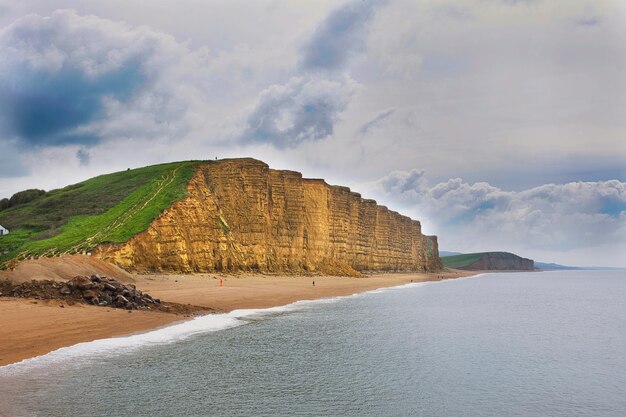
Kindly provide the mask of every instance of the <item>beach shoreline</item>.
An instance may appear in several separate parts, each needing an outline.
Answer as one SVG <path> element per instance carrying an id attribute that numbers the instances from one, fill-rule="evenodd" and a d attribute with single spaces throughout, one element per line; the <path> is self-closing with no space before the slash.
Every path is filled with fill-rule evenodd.
<path id="1" fill-rule="evenodd" d="M 392 287 L 415 282 L 437 281 L 472 276 L 483 273 L 479 271 L 450 270 L 432 273 L 397 273 L 369 274 L 363 277 L 261 275 L 229 275 L 205 274 L 183 275 L 162 274 L 134 275 L 133 280 L 139 289 L 165 301 L 204 307 L 219 312 L 227 312 L 240 309 L 268 308 L 286 305 L 299 301 L 351 295 L 386 287 Z M 69 305 L 58 300 L 41 300 L 0 297 L 0 315 L 3 319 L 3 324 L 0 328 L 0 340 L 4 341 L 0 347 L 0 367 L 51 352 L 60 348 L 94 340 L 142 333 L 190 319 L 191 315 L 180 315 L 155 311 L 133 311 L 80 304 Z"/>

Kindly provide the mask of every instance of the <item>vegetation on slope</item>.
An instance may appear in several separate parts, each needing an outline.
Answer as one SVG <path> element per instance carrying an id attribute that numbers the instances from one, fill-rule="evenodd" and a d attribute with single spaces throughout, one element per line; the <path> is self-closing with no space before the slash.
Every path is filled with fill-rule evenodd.
<path id="1" fill-rule="evenodd" d="M 460 268 L 468 266 L 479 260 L 486 253 L 472 253 L 470 254 L 464 254 L 451 256 L 447 256 L 441 257 L 444 267 L 451 268 Z"/>
<path id="2" fill-rule="evenodd" d="M 186 195 L 186 185 L 193 175 L 197 160 L 152 166 L 99 176 L 83 182 L 43 194 L 32 200 L 0 211 L 0 224 L 10 229 L 11 233 L 0 238 L 0 260 L 6 268 L 6 261 L 14 258 L 23 259 L 30 256 L 53 256 L 60 253 L 76 253 L 90 251 L 99 244 L 109 242 L 116 243 L 125 242 L 136 234 L 146 229 L 159 214 L 173 203 Z"/>

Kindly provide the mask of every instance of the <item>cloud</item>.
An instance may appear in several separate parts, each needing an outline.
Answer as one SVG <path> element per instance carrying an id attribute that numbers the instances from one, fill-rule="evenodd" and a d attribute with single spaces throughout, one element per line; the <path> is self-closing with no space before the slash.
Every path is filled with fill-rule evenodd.
<path id="1" fill-rule="evenodd" d="M 367 134 L 369 130 L 379 125 L 386 119 L 395 113 L 396 109 L 390 109 L 380 113 L 373 118 L 362 125 L 359 129 L 359 134 L 363 135 Z"/>
<path id="2" fill-rule="evenodd" d="M 119 115 L 125 113 L 142 113 L 143 125 L 150 125 L 150 119 L 173 120 L 181 114 L 172 114 L 167 106 L 172 101 L 178 101 L 175 83 L 161 84 L 188 52 L 170 36 L 158 33 L 144 27 L 134 28 L 94 16 L 80 16 L 72 10 L 58 10 L 48 17 L 29 15 L 18 20 L 0 32 L 0 52 L 3 58 L 0 68 L 0 105 L 6 109 L 0 117 L 0 135 L 17 139 L 22 146 L 59 146 L 75 144 L 93 145 L 107 138 L 107 123 L 114 123 Z"/>
<path id="3" fill-rule="evenodd" d="M 248 142 L 269 142 L 278 147 L 293 147 L 303 142 L 318 140 L 332 135 L 334 125 L 342 111 L 346 108 L 353 91 L 350 80 L 342 77 L 337 80 L 330 80 L 313 77 L 294 77 L 285 85 L 274 85 L 262 92 L 254 109 L 247 119 L 247 127 L 242 136 Z"/>
<path id="4" fill-rule="evenodd" d="M 10 141 L 2 141 L 2 146 L 0 149 L 0 177 L 18 177 L 28 175 L 28 170 L 21 160 L 18 147 Z"/>
<path id="5" fill-rule="evenodd" d="M 587 17 L 582 17 L 578 19 L 575 21 L 576 25 L 583 26 L 587 26 L 591 27 L 600 25 L 602 21 L 599 17 L 595 16 L 585 16 Z"/>
<path id="6" fill-rule="evenodd" d="M 356 88 L 356 82 L 348 75 L 341 72 L 355 53 L 364 51 L 367 25 L 372 18 L 375 10 L 383 2 L 377 1 L 350 1 L 329 14 L 318 26 L 302 50 L 301 57 L 300 73 L 293 76 L 286 83 L 272 85 L 261 93 L 256 104 L 247 117 L 244 130 L 240 136 L 240 141 L 246 143 L 269 143 L 279 148 L 293 148 L 304 142 L 315 141 L 331 136 L 339 116 L 346 108 Z M 318 70 L 328 70 L 323 73 Z"/>
<path id="7" fill-rule="evenodd" d="M 559 184 L 548 184 L 516 192 L 503 190 L 484 182 L 469 183 L 457 177 L 431 186 L 422 170 L 394 172 L 376 182 L 376 187 L 386 198 L 397 202 L 426 218 L 426 223 L 437 228 L 439 233 L 446 237 L 450 246 L 480 250 L 513 248 L 524 251 L 559 251 L 574 250 L 612 244 L 619 248 L 626 246 L 626 183 L 616 180 Z"/>
<path id="8" fill-rule="evenodd" d="M 375 13 L 376 9 L 382 5 L 384 1 L 373 1 L 353 0 L 332 12 L 317 28 L 303 49 L 301 66 L 306 70 L 339 70 L 344 68 L 352 55 L 366 51 L 367 27 Z"/>
<path id="9" fill-rule="evenodd" d="M 80 166 L 87 166 L 90 164 L 91 160 L 91 153 L 85 149 L 81 148 L 76 152 L 76 156 L 79 161 Z"/>

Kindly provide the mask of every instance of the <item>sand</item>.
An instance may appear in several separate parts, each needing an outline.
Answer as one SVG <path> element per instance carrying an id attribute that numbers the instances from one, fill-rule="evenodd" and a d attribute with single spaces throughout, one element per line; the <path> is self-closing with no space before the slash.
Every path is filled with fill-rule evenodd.
<path id="1" fill-rule="evenodd" d="M 163 326 L 184 319 L 184 317 L 160 312 L 136 311 L 129 313 L 125 310 L 85 305 L 77 305 L 69 306 L 54 300 L 47 301 L 1 297 L 0 302 L 0 366 L 47 353 L 62 347 L 88 341 L 144 331 Z"/>
<path id="2" fill-rule="evenodd" d="M 138 275 L 133 278 L 138 288 L 166 301 L 214 308 L 224 312 L 245 308 L 264 308 L 288 304 L 299 300 L 348 295 L 378 288 L 405 284 L 411 282 L 429 281 L 473 275 L 477 272 L 454 271 L 446 273 L 426 274 L 384 274 L 372 275 L 361 278 L 346 277 L 298 276 L 260 276 L 254 275 L 222 276 L 222 287 L 216 274 L 181 275 Z M 143 311 L 128 312 L 124 310 L 84 305 L 63 306 L 59 301 L 46 301 L 1 297 L 0 302 L 0 366 L 47 353 L 62 347 L 103 338 L 126 335 L 146 331 L 186 319 L 184 316 L 159 312 Z"/>
<path id="3" fill-rule="evenodd" d="M 95 257 L 84 255 L 64 255 L 59 257 L 28 259 L 20 262 L 14 270 L 4 270 L 0 271 L 0 280 L 8 279 L 15 283 L 21 283 L 27 281 L 48 279 L 46 280 L 64 281 L 68 280 L 78 275 L 88 275 L 97 274 L 114 277 L 121 281 L 126 283 L 133 282 L 133 275 L 120 268 Z"/>

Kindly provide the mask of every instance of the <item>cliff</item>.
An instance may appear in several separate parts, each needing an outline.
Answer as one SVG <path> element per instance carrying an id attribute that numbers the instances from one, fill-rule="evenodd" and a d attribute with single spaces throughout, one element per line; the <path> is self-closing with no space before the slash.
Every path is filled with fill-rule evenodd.
<path id="1" fill-rule="evenodd" d="M 504 252 L 486 252 L 482 253 L 465 254 L 443 257 L 442 259 L 444 266 L 452 268 L 467 270 L 511 270 L 530 271 L 534 270 L 534 260 L 521 257 L 512 253 Z"/>
<path id="2" fill-rule="evenodd" d="M 95 254 L 126 269 L 145 271 L 208 272 L 232 272 L 245 271 L 299 273 L 308 272 L 342 275 L 354 275 L 359 271 L 430 271 L 442 268 L 436 237 L 422 235 L 420 222 L 380 206 L 345 187 L 332 186 L 319 179 L 306 179 L 298 172 L 274 170 L 261 161 L 247 158 L 203 163 L 196 166 L 196 172 L 187 185 L 187 196 L 167 209 L 143 232 L 136 235 L 125 243 L 100 245 Z"/>

